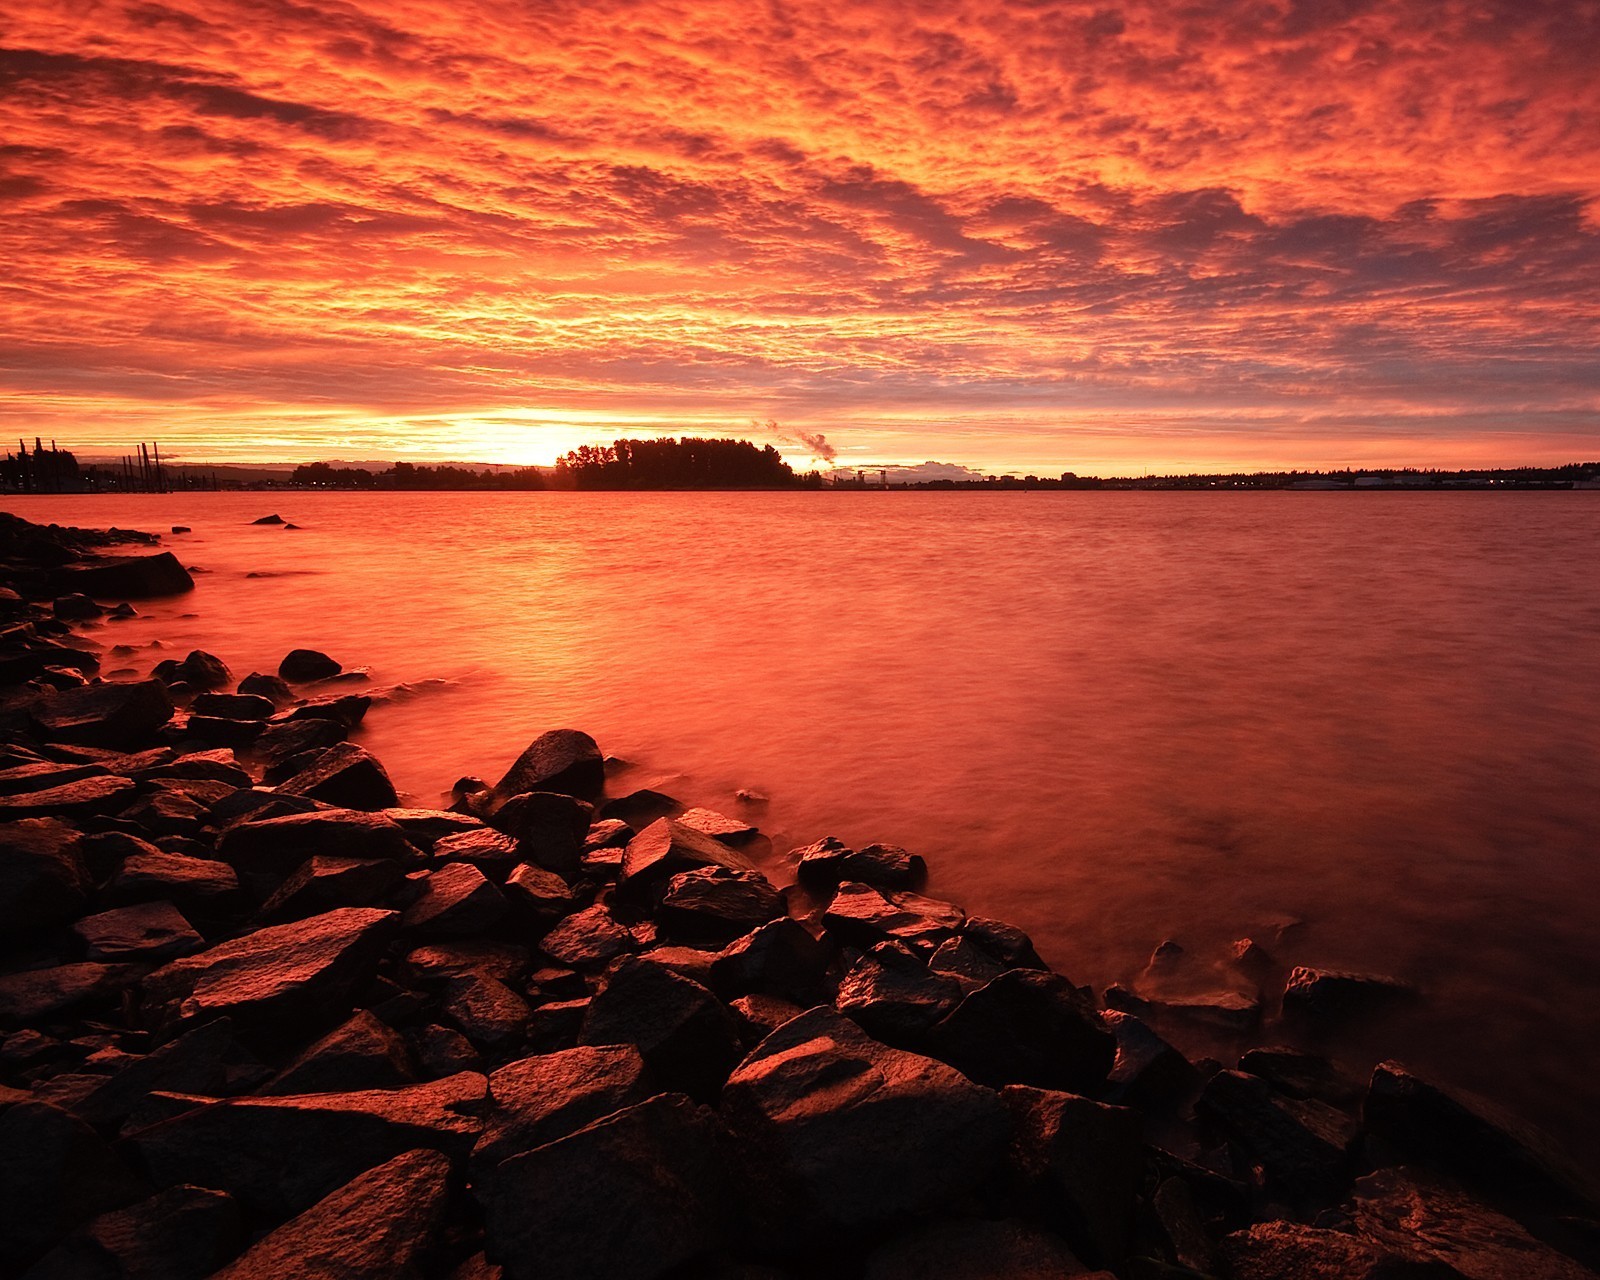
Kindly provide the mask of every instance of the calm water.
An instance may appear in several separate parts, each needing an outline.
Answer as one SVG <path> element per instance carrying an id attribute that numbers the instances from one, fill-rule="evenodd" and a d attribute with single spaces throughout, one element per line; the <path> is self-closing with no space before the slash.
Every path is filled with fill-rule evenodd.
<path id="1" fill-rule="evenodd" d="M 1422 1006 L 1341 1050 L 1359 1067 L 1383 1051 L 1503 1100 L 1552 1129 L 1589 1164 L 1600 1133 L 1592 1068 L 1600 1042 L 1595 960 L 1600 889 L 1600 494 L 848 494 L 796 495 L 220 495 L 12 500 L 31 519 L 195 531 L 167 541 L 203 573 L 196 593 L 99 631 L 107 642 L 207 648 L 243 672 L 272 669 L 288 647 L 310 644 L 414 692 L 374 709 L 363 737 L 417 804 L 432 804 L 459 774 L 495 777 L 538 731 L 574 725 L 634 765 L 614 789 L 648 785 L 734 813 L 738 787 L 771 798 L 757 816 L 779 851 L 824 835 L 900 843 L 929 857 L 935 893 L 1024 925 L 1063 972 L 1097 986 L 1136 975 L 1156 942 L 1176 937 L 1203 968 L 1242 935 L 1265 938 L 1280 961 L 1391 972 L 1426 992 Z M 245 523 L 274 509 L 306 527 L 296 532 Z M 126 660 L 142 676 L 163 652 Z"/>

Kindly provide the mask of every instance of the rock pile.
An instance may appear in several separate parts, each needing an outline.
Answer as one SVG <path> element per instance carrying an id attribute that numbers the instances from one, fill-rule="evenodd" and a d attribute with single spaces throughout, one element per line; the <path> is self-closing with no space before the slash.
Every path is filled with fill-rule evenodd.
<path id="1" fill-rule="evenodd" d="M 39 1280 L 69 1277 L 422 1277 L 443 1280 L 690 1277 L 1035 1280 L 1058 1277 L 1577 1277 L 1596 1256 L 1596 1195 L 1539 1141 L 1486 1108 L 1385 1062 L 1364 1087 L 1303 1052 L 1253 1049 L 1234 1068 L 1188 1060 L 1143 1020 L 1048 970 L 1022 931 L 925 895 L 922 860 L 890 845 L 851 849 L 831 839 L 774 859 L 747 825 L 696 809 L 639 824 L 603 817 L 604 758 L 588 736 L 564 729 L 537 738 L 494 787 L 461 788 L 452 809 L 403 808 L 379 761 L 349 740 L 367 700 L 283 683 L 327 664 L 288 663 L 284 678 L 250 675 L 226 693 L 215 657 L 197 653 L 147 682 L 84 683 L 94 668 L 44 660 L 69 638 L 28 582 L 8 599 L 7 653 L 37 656 L 6 671 L 0 802 L 0 1271 Z M 1360 999 L 1349 975 L 1295 971 L 1288 1003 L 1307 1014 Z"/>

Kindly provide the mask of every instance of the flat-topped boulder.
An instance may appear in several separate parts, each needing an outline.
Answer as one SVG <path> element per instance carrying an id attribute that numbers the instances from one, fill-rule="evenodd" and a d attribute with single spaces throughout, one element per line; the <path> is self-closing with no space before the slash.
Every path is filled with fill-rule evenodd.
<path id="1" fill-rule="evenodd" d="M 355 994 L 374 977 L 380 958 L 399 925 L 397 912 L 365 908 L 343 908 L 302 920 L 264 928 L 173 962 L 149 975 L 142 986 L 148 1012 L 158 1024 L 229 1016 L 240 1022 L 314 1027 L 350 1009 Z"/>
<path id="2" fill-rule="evenodd" d="M 784 1025 L 763 1040 L 732 1074 L 723 1092 L 721 1110 L 750 1153 L 750 1161 L 773 1179 L 771 1194 L 803 1218 L 825 1225 L 851 1227 L 914 1213 L 933 1213 L 956 1201 L 991 1177 L 1003 1159 L 1009 1126 L 1005 1109 L 996 1093 L 975 1084 L 941 1061 L 881 1045 L 832 1009 L 815 1008 Z"/>
<path id="3" fill-rule="evenodd" d="M 358 1010 L 352 1017 L 305 1048 L 257 1092 L 265 1096 L 292 1095 L 397 1088 L 416 1083 L 417 1077 L 405 1039 L 367 1010 Z"/>
<path id="4" fill-rule="evenodd" d="M 35 728 L 44 740 L 129 751 L 143 746 L 173 716 L 174 706 L 164 685 L 154 679 L 131 683 L 101 683 L 57 691 L 34 706 L 30 713 Z"/>
<path id="5" fill-rule="evenodd" d="M 28 1280 L 205 1280 L 236 1252 L 245 1234 L 238 1208 L 227 1194 L 191 1186 L 175 1186 L 122 1208 L 99 1215 L 71 1234 L 25 1273 Z"/>
<path id="6" fill-rule="evenodd" d="M 450 863 L 426 874 L 419 897 L 405 911 L 402 923 L 406 931 L 427 937 L 470 937 L 492 928 L 507 914 L 508 906 L 505 896 L 476 867 L 468 863 Z"/>
<path id="7" fill-rule="evenodd" d="M 12 821 L 35 817 L 53 816 L 76 819 L 113 815 L 128 809 L 138 795 L 138 786 L 130 779 L 102 773 L 38 790 L 14 793 L 0 798 L 0 821 Z"/>
<path id="8" fill-rule="evenodd" d="M 88 959 L 99 961 L 159 961 L 185 954 L 203 946 L 204 939 L 172 903 L 158 900 L 115 909 L 82 918 L 72 928 L 83 941 Z"/>
<path id="9" fill-rule="evenodd" d="M 1351 1152 L 1359 1127 L 1341 1111 L 1314 1100 L 1294 1099 L 1278 1093 L 1262 1079 L 1239 1071 L 1221 1071 L 1209 1078 L 1196 1105 L 1197 1112 L 1262 1169 L 1269 1191 L 1291 1204 L 1313 1206 L 1330 1204 L 1348 1185 L 1355 1165 Z"/>
<path id="10" fill-rule="evenodd" d="M 746 855 L 715 839 L 669 818 L 660 818 L 638 833 L 626 846 L 618 879 L 618 888 L 635 900 L 648 898 L 679 873 L 705 867 L 721 867 L 730 871 L 753 871 L 757 869 Z"/>
<path id="11" fill-rule="evenodd" d="M 697 939 L 722 945 L 744 935 L 763 924 L 786 914 L 783 899 L 761 872 L 753 870 L 730 870 L 721 866 L 706 866 L 678 873 L 665 883 L 655 919 L 670 936 Z"/>
<path id="12" fill-rule="evenodd" d="M 565 1136 L 620 1109 L 642 1102 L 650 1095 L 644 1059 L 634 1045 L 583 1045 L 570 1049 L 524 1058 L 499 1068 L 489 1075 L 490 1107 L 483 1132 L 472 1154 L 474 1166 L 492 1166 L 510 1157 Z"/>
<path id="13" fill-rule="evenodd" d="M 324 750 L 307 766 L 276 787 L 280 794 L 306 797 L 344 808 L 373 812 L 398 805 L 398 795 L 381 762 L 367 750 L 353 743 L 341 742 Z"/>
<path id="14" fill-rule="evenodd" d="M 145 556 L 123 555 L 90 558 L 55 570 L 50 580 L 55 590 L 63 594 L 78 593 L 100 600 L 144 599 L 184 593 L 194 589 L 193 577 L 172 552 L 161 552 Z"/>
<path id="15" fill-rule="evenodd" d="M 421 1149 L 409 1151 L 361 1174 L 252 1245 L 241 1257 L 217 1273 L 214 1280 L 280 1280 L 291 1275 L 298 1280 L 356 1280 L 360 1277 L 401 1277 L 415 1274 L 446 1212 L 451 1165 L 448 1158 L 436 1151 Z"/>
<path id="16" fill-rule="evenodd" d="M 136 971 L 128 965 L 90 962 L 78 962 L 0 975 L 0 1026 L 33 1024 L 61 1012 L 96 1001 L 109 1000 L 129 984 Z"/>
<path id="17" fill-rule="evenodd" d="M 502 801 L 526 792 L 557 792 L 588 800 L 597 799 L 604 786 L 604 758 L 594 739 L 580 730 L 558 729 L 544 732 L 528 746 L 493 788 L 495 798 Z"/>
<path id="18" fill-rule="evenodd" d="M 272 1097 L 207 1098 L 165 1094 L 165 1103 L 176 1114 L 131 1133 L 127 1139 L 159 1184 L 189 1182 L 229 1192 L 250 1212 L 271 1219 L 302 1211 L 367 1169 L 407 1151 L 423 1148 L 445 1153 L 455 1165 L 464 1163 L 478 1137 L 488 1096 L 484 1076 L 469 1072 L 404 1088 Z"/>
<path id="19" fill-rule="evenodd" d="M 226 832 L 217 845 L 218 856 L 243 874 L 254 873 L 282 878 L 313 856 L 331 856 L 364 859 L 408 860 L 416 853 L 396 824 L 380 814 L 347 809 L 328 809 L 248 820 Z"/>
<path id="20" fill-rule="evenodd" d="M 225 688 L 231 681 L 231 674 L 225 663 L 217 656 L 202 650 L 192 650 L 183 660 L 167 659 L 158 663 L 152 673 L 152 677 L 167 685 L 182 684 L 192 690 L 210 691 Z"/>

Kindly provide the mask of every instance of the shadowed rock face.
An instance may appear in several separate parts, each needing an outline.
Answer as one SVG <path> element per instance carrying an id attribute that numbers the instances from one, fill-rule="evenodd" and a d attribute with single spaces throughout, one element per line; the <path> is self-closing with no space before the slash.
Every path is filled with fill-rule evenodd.
<path id="1" fill-rule="evenodd" d="M 594 739 L 578 730 L 561 729 L 545 732 L 526 748 L 492 790 L 495 798 L 502 801 L 519 794 L 530 792 L 556 792 L 584 799 L 597 799 L 604 785 L 604 759 Z"/>
<path id="2" fill-rule="evenodd" d="M 184 593 L 194 589 L 193 578 L 172 552 L 161 552 L 147 556 L 108 556 L 57 570 L 53 580 L 56 590 L 64 594 L 78 593 L 99 599 L 141 599 Z"/>
<path id="3" fill-rule="evenodd" d="M 126 1277 L 168 1280 L 203 1280 L 236 1251 L 244 1235 L 239 1210 L 228 1195 L 196 1187 L 176 1186 L 122 1209 L 102 1214 L 75 1232 L 25 1273 L 28 1280 L 111 1280 Z"/>
<path id="4" fill-rule="evenodd" d="M 828 1224 L 852 1226 L 940 1208 L 983 1182 L 1000 1165 L 1010 1124 L 999 1097 L 937 1060 L 883 1046 L 831 1009 L 816 1008 L 786 1024 L 763 1040 L 730 1077 L 722 1095 L 722 1111 L 737 1135 L 773 1179 L 777 1197 L 794 1196 L 806 1215 Z"/>
<path id="5" fill-rule="evenodd" d="M 165 687 L 157 680 L 126 684 L 97 684 L 59 691 L 31 711 L 31 718 L 44 740 L 120 750 L 132 750 L 144 745 L 151 736 L 171 719 L 174 708 Z"/>
<path id="6" fill-rule="evenodd" d="M 0 824 L 0 933 L 12 938 L 58 925 L 74 918 L 84 905 L 91 884 L 78 849 L 78 831 L 67 823 L 51 818 L 33 818 Z"/>
<path id="7" fill-rule="evenodd" d="M 635 901 L 643 900 L 664 887 L 669 880 L 680 873 L 708 867 L 720 867 L 730 871 L 757 871 L 747 856 L 715 839 L 670 818 L 662 818 L 652 823 L 632 839 L 626 847 L 618 879 L 619 890 Z"/>

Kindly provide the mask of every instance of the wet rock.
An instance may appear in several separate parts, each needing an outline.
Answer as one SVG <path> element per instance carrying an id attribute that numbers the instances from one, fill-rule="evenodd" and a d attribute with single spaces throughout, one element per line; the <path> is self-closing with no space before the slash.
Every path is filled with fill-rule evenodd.
<path id="1" fill-rule="evenodd" d="M 1318 1100 L 1339 1108 L 1360 1100 L 1366 1090 L 1360 1083 L 1344 1075 L 1326 1058 L 1288 1048 L 1265 1047 L 1247 1051 L 1240 1060 L 1238 1069 L 1266 1080 L 1277 1092 L 1293 1098 Z"/>
<path id="2" fill-rule="evenodd" d="M 177 1114 L 131 1133 L 126 1140 L 138 1152 L 154 1178 L 163 1183 L 189 1181 L 228 1192 L 250 1213 L 276 1219 L 301 1211 L 371 1167 L 418 1147 L 442 1152 L 458 1163 L 465 1161 L 481 1129 L 480 1113 L 487 1107 L 486 1081 L 482 1075 L 464 1073 L 436 1081 L 397 1089 L 273 1097 L 230 1098 L 223 1101 L 168 1095 Z"/>
<path id="3" fill-rule="evenodd" d="M 618 889 L 636 902 L 653 897 L 674 875 L 703 867 L 719 867 L 731 871 L 752 871 L 756 869 L 746 856 L 714 839 L 668 818 L 662 818 L 652 823 L 631 840 L 625 850 L 618 882 Z"/>
<path id="4" fill-rule="evenodd" d="M 1108 1080 L 1110 1100 L 1120 1104 L 1155 1108 L 1174 1106 L 1199 1083 L 1198 1074 L 1192 1064 L 1176 1049 L 1141 1020 L 1131 1014 L 1109 1011 L 1103 1015 L 1103 1023 L 1116 1039 L 1116 1057 Z"/>
<path id="5" fill-rule="evenodd" d="M 1463 1276 L 1468 1280 L 1592 1280 L 1593 1272 L 1534 1238 L 1520 1225 L 1439 1180 L 1413 1170 L 1386 1168 L 1357 1182 L 1346 1210 L 1356 1233 L 1378 1249 L 1421 1268 L 1432 1266 L 1437 1272 Z"/>
<path id="6" fill-rule="evenodd" d="M 74 931 L 84 942 L 88 959 L 98 961 L 159 961 L 185 954 L 203 945 L 203 939 L 171 902 L 155 901 L 112 910 L 83 918 L 74 927 Z"/>
<path id="7" fill-rule="evenodd" d="M 350 1010 L 355 993 L 369 983 L 399 921 L 395 912 L 364 908 L 344 908 L 303 920 L 265 928 L 171 963 L 147 977 L 142 987 L 151 1014 L 162 1024 L 228 1015 L 245 1024 L 265 1023 L 313 1029 Z"/>
<path id="8" fill-rule="evenodd" d="M 86 1123 L 45 1102 L 23 1101 L 0 1110 L 0 1267 L 15 1275 L 54 1244 L 72 1227 L 101 1213 L 126 1205 L 148 1194 L 148 1190 Z"/>
<path id="9" fill-rule="evenodd" d="M 508 905 L 503 895 L 476 867 L 466 863 L 451 863 L 427 874 L 420 895 L 405 912 L 402 923 L 408 932 L 431 937 L 468 937 L 489 930 L 507 914 Z"/>
<path id="10" fill-rule="evenodd" d="M 690 808 L 677 815 L 677 820 L 683 825 L 726 843 L 737 845 L 745 843 L 759 835 L 759 830 L 755 826 L 706 808 Z"/>
<path id="11" fill-rule="evenodd" d="M 367 1010 L 360 1010 L 344 1023 L 306 1048 L 258 1091 L 263 1095 L 272 1096 L 398 1088 L 417 1082 L 408 1047 L 402 1037 Z"/>
<path id="12" fill-rule="evenodd" d="M 253 695 L 218 693 L 203 693 L 196 696 L 191 704 L 191 711 L 194 715 L 243 721 L 264 721 L 274 714 L 274 704 L 269 698 Z"/>
<path id="13" fill-rule="evenodd" d="M 970 994 L 930 1033 L 929 1050 L 977 1081 L 997 1088 L 1007 1084 L 1022 1084 L 1077 1093 L 1094 1093 L 1104 1084 L 1115 1062 L 1116 1041 L 1103 1026 L 1091 1001 L 1063 977 L 1040 970 L 1011 970 Z"/>
<path id="14" fill-rule="evenodd" d="M 785 914 L 783 900 L 760 871 L 732 871 L 716 865 L 678 873 L 667 881 L 656 914 L 657 921 L 671 936 L 699 939 L 724 944 L 742 936 L 765 923 Z"/>
<path id="15" fill-rule="evenodd" d="M 1007 966 L 973 941 L 965 937 L 956 937 L 943 942 L 929 959 L 927 966 L 930 970 L 953 980 L 965 991 L 984 985 L 1006 971 Z"/>
<path id="16" fill-rule="evenodd" d="M 145 781 L 182 780 L 200 780 L 225 784 L 234 788 L 249 788 L 254 784 L 251 774 L 240 764 L 232 751 L 225 748 L 187 753 L 140 769 L 130 775 Z"/>
<path id="17" fill-rule="evenodd" d="M 182 661 L 167 659 L 157 664 L 152 673 L 154 678 L 168 685 L 183 684 L 192 689 L 210 691 L 224 688 L 231 682 L 231 674 L 225 663 L 213 654 L 199 650 L 193 650 Z"/>
<path id="18" fill-rule="evenodd" d="M 282 517 L 276 513 L 258 518 L 250 522 L 253 525 L 281 525 L 285 523 Z"/>
<path id="19" fill-rule="evenodd" d="M 311 649 L 298 648 L 289 652 L 279 664 L 278 677 L 292 683 L 309 683 L 338 675 L 343 670 L 342 665 L 324 653 Z"/>
<path id="20" fill-rule="evenodd" d="M 915 895 L 908 895 L 913 901 L 911 906 L 902 906 L 898 898 L 892 900 L 870 885 L 846 881 L 839 888 L 824 912 L 824 922 L 828 930 L 843 942 L 865 949 L 886 941 L 902 942 L 928 955 L 954 934 L 955 926 L 947 915 L 923 912 Z"/>
<path id="21" fill-rule="evenodd" d="M 867 1257 L 862 1280 L 989 1280 L 1063 1280 L 1083 1276 L 1086 1270 L 1060 1238 L 1016 1220 L 959 1219 L 952 1221 L 917 1227 L 874 1249 Z"/>
<path id="22" fill-rule="evenodd" d="M 138 794 L 137 785 L 128 779 L 111 775 L 86 777 L 44 789 L 0 797 L 0 821 L 7 822 L 40 817 L 83 818 L 116 814 L 128 808 Z"/>
<path id="23" fill-rule="evenodd" d="M 582 848 L 592 817 L 592 807 L 583 801 L 558 792 L 528 792 L 514 795 L 492 815 L 490 821 L 499 830 L 514 837 L 524 859 L 570 878 L 580 873 Z"/>
<path id="24" fill-rule="evenodd" d="M 142 599 L 183 593 L 193 589 L 194 583 L 190 574 L 171 552 L 163 552 L 147 556 L 106 556 L 56 570 L 51 578 L 53 586 L 62 593 L 79 593 L 99 599 Z"/>
<path id="25" fill-rule="evenodd" d="M 1501 1198 L 1514 1206 L 1593 1219 L 1600 1218 L 1600 1196 L 1592 1179 L 1572 1165 L 1547 1137 L 1482 1099 L 1428 1082 L 1397 1062 L 1385 1061 L 1374 1069 L 1363 1110 L 1366 1128 L 1412 1160 L 1438 1168 L 1479 1191 Z"/>
<path id="26" fill-rule="evenodd" d="M 433 1150 L 412 1150 L 362 1174 L 259 1241 L 217 1275 L 217 1280 L 274 1280 L 291 1275 L 300 1280 L 387 1280 L 421 1275 L 420 1265 L 446 1212 L 450 1159 Z"/>
<path id="27" fill-rule="evenodd" d="M 122 750 L 136 749 L 144 745 L 172 717 L 173 705 L 164 686 L 157 680 L 130 683 L 100 684 L 59 691 L 33 707 L 30 715 L 36 729 L 46 741 L 78 744 Z"/>
<path id="28" fill-rule="evenodd" d="M 1011 1086 L 1001 1095 L 1013 1118 L 1012 1163 L 1025 1182 L 1044 1186 L 1050 1213 L 1078 1256 L 1094 1265 L 1121 1266 L 1131 1246 L 1136 1195 L 1143 1172 L 1142 1116 L 1132 1109 L 1102 1104 L 1067 1092 Z"/>
<path id="29" fill-rule="evenodd" d="M 13 939 L 50 929 L 75 917 L 85 904 L 90 884 L 79 846 L 78 829 L 50 817 L 0 823 L 0 934 Z"/>
<path id="30" fill-rule="evenodd" d="M 60 1012 L 91 1002 L 113 998 L 132 978 L 132 971 L 128 965 L 85 962 L 19 972 L 0 977 L 0 1025 L 32 1024 Z"/>
<path id="31" fill-rule="evenodd" d="M 589 831 L 584 840 L 583 851 L 586 855 L 599 850 L 624 847 L 636 832 L 628 824 L 618 819 L 610 818 L 592 822 Z"/>
<path id="32" fill-rule="evenodd" d="M 832 1009 L 816 1008 L 792 1020 L 764 1039 L 731 1076 L 722 1094 L 722 1111 L 747 1150 L 747 1165 L 773 1181 L 768 1195 L 785 1206 L 781 1218 L 846 1227 L 940 1209 L 986 1181 L 1001 1164 L 1009 1123 L 1000 1099 L 937 1060 L 883 1046 Z"/>
<path id="33" fill-rule="evenodd" d="M 385 809 L 382 814 L 400 827 L 408 840 L 420 848 L 434 850 L 439 842 L 451 837 L 485 830 L 484 824 L 476 817 L 442 809 L 401 807 Z"/>
<path id="34" fill-rule="evenodd" d="M 609 1115 L 572 1134 L 502 1162 L 479 1192 L 485 1210 L 486 1254 L 502 1264 L 510 1280 L 654 1280 L 700 1259 L 724 1243 L 732 1189 L 725 1167 L 727 1141 L 715 1113 L 679 1095 L 665 1094 Z"/>
<path id="35" fill-rule="evenodd" d="M 1038 955 L 1028 935 L 1022 930 L 1004 922 L 988 918 L 971 916 L 961 924 L 961 935 L 997 959 L 1007 968 L 1047 969 L 1048 967 Z"/>
<path id="36" fill-rule="evenodd" d="M 726 1007 L 706 987 L 641 959 L 630 957 L 619 962 L 598 994 L 593 999 L 583 1021 L 578 1041 L 587 1045 L 635 1045 L 655 1078 L 664 1087 L 712 1102 L 742 1053 L 738 1024 Z"/>
<path id="37" fill-rule="evenodd" d="M 819 1002 L 823 976 L 834 953 L 830 942 L 815 937 L 798 922 L 787 917 L 769 923 L 727 946 L 711 964 L 712 988 L 725 997 L 748 994 L 763 994 L 786 998 L 806 1006 Z"/>
<path id="38" fill-rule="evenodd" d="M 1331 1203 L 1348 1183 L 1354 1167 L 1349 1151 L 1358 1134 L 1357 1126 L 1340 1112 L 1322 1103 L 1285 1097 L 1273 1091 L 1265 1081 L 1240 1071 L 1221 1071 L 1209 1078 L 1196 1105 L 1197 1112 L 1219 1129 L 1253 1163 L 1262 1169 L 1269 1192 L 1300 1206 Z"/>
<path id="39" fill-rule="evenodd" d="M 76 1231 L 25 1273 L 24 1280 L 203 1280 L 236 1251 L 244 1233 L 238 1208 L 226 1194 L 191 1186 L 176 1186 L 124 1208 L 100 1215 Z"/>
<path id="40" fill-rule="evenodd" d="M 540 944 L 540 948 L 553 959 L 563 964 L 581 968 L 600 964 L 634 948 L 635 944 L 631 934 L 615 921 L 603 905 L 596 904 L 569 916 L 547 934 Z"/>
<path id="41" fill-rule="evenodd" d="M 803 853 L 796 873 L 801 883 L 816 890 L 828 890 L 843 882 L 856 882 L 887 890 L 917 889 L 926 881 L 927 870 L 924 860 L 900 847 L 886 844 L 870 844 L 859 850 L 824 847 L 830 843 L 825 841 Z"/>
<path id="42" fill-rule="evenodd" d="M 474 1167 L 489 1168 L 512 1156 L 566 1136 L 607 1115 L 645 1100 L 653 1092 L 647 1084 L 645 1063 L 636 1047 L 629 1045 L 583 1046 L 553 1053 L 533 1056 L 502 1066 L 488 1077 L 492 1105 L 472 1157 Z"/>
<path id="43" fill-rule="evenodd" d="M 570 911 L 574 904 L 573 892 L 567 882 L 553 872 L 528 864 L 519 864 L 506 876 L 505 891 L 509 899 L 529 910 L 537 917 L 549 919 L 559 917 Z"/>
<path id="44" fill-rule="evenodd" d="M 107 611 L 106 615 L 108 619 L 121 621 L 139 616 L 137 611 L 130 603 L 122 602 Z"/>
<path id="45" fill-rule="evenodd" d="M 525 1039 L 531 1019 L 531 1012 L 526 1002 L 506 985 L 493 977 L 479 973 L 450 980 L 446 983 L 441 1010 L 449 1020 L 455 1023 L 475 1046 L 498 1054 Z"/>
<path id="46" fill-rule="evenodd" d="M 241 680 L 235 690 L 240 695 L 265 697 L 276 706 L 286 705 L 293 700 L 294 694 L 286 682 L 280 677 L 274 675 L 252 672 Z"/>
<path id="47" fill-rule="evenodd" d="M 57 597 L 53 603 L 52 610 L 56 617 L 65 621 L 84 621 L 101 617 L 106 611 L 86 595 L 78 594 L 70 594 Z"/>
<path id="48" fill-rule="evenodd" d="M 682 812 L 685 806 L 672 797 L 651 789 L 639 789 L 626 795 L 609 800 L 600 808 L 599 815 L 602 820 L 616 820 L 624 822 L 637 831 L 662 818 L 671 817 Z"/>
<path id="49" fill-rule="evenodd" d="M 352 907 L 384 901 L 404 876 L 402 865 L 392 860 L 344 858 L 321 855 L 309 859 L 283 881 L 262 904 L 259 915 L 264 920 L 275 921 L 299 919 L 341 907 Z"/>
<path id="50" fill-rule="evenodd" d="M 954 980 L 931 972 L 918 957 L 899 944 L 882 943 L 861 957 L 840 982 L 835 1003 L 837 1008 L 878 1041 L 903 1047 L 919 1046 L 933 1026 L 951 1012 L 962 998 L 962 988 Z"/>
<path id="51" fill-rule="evenodd" d="M 310 798 L 347 809 L 374 811 L 398 805 L 398 797 L 385 769 L 377 758 L 360 746 L 343 741 L 316 756 L 315 762 L 277 787 L 278 793 Z"/>
<path id="52" fill-rule="evenodd" d="M 1253 1031 L 1260 1022 L 1262 1011 L 1260 997 L 1246 992 L 1230 990 L 1176 994 L 1155 998 L 1145 998 L 1119 985 L 1106 988 L 1104 999 L 1108 1007 L 1145 1016 L 1165 1016 L 1235 1035 L 1244 1035 Z"/>
<path id="53" fill-rule="evenodd" d="M 291 722 L 310 719 L 319 719 L 333 721 L 347 730 L 354 730 L 363 720 L 372 702 L 371 695 L 355 694 L 344 694 L 307 700 L 288 713 L 286 721 Z"/>
<path id="54" fill-rule="evenodd" d="M 604 788 L 604 759 L 594 739 L 578 730 L 559 729 L 543 733 L 527 747 L 492 790 L 496 798 L 503 801 L 520 794 L 532 792 L 555 792 L 590 800 L 596 799 Z"/>
<path id="55" fill-rule="evenodd" d="M 1397 980 L 1382 976 L 1325 970 L 1302 966 L 1291 970 L 1283 996 L 1283 1014 L 1317 1022 L 1346 1019 L 1389 1006 L 1412 995 L 1411 989 Z"/>

